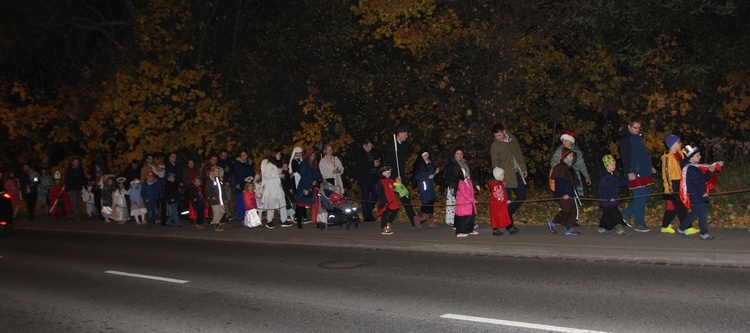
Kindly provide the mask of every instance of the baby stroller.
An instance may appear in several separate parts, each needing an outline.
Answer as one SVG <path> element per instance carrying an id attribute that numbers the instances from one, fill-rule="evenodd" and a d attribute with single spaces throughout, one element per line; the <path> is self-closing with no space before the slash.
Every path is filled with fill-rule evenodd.
<path id="1" fill-rule="evenodd" d="M 335 226 L 344 227 L 349 231 L 353 226 L 356 230 L 360 224 L 360 220 L 358 214 L 358 207 L 352 204 L 347 199 L 346 203 L 339 205 L 334 204 L 329 197 L 334 188 L 330 183 L 324 181 L 320 185 L 319 190 L 317 193 L 319 199 L 320 205 L 318 216 L 317 226 L 321 231 L 325 230 L 330 226 Z"/>

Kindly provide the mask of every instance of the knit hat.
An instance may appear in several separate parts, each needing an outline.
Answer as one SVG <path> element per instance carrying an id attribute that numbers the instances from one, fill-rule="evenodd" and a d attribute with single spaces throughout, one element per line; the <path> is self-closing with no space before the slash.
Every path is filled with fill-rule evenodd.
<path id="1" fill-rule="evenodd" d="M 700 152 L 700 148 L 696 147 L 693 147 L 689 145 L 687 145 L 683 150 L 684 155 L 685 153 L 685 158 L 689 160 L 692 157 L 697 153 Z"/>
<path id="2" fill-rule="evenodd" d="M 498 167 L 495 167 L 493 170 L 493 175 L 495 179 L 498 179 L 499 177 L 505 173 L 505 172 L 502 168 Z"/>
<path id="3" fill-rule="evenodd" d="M 61 178 L 61 173 L 58 171 L 57 170 L 54 174 L 54 179 L 56 180 L 60 180 Z"/>
<path id="4" fill-rule="evenodd" d="M 604 163 L 605 168 L 610 164 L 614 162 L 615 162 L 615 158 L 610 154 L 606 155 L 602 158 L 603 165 Z"/>
<path id="5" fill-rule="evenodd" d="M 680 137 L 675 135 L 668 135 L 664 140 L 667 149 L 671 149 L 672 146 L 679 141 L 680 141 Z"/>
<path id="6" fill-rule="evenodd" d="M 560 138 L 561 142 L 563 140 L 566 140 L 574 144 L 575 142 L 575 136 L 574 132 L 565 130 L 567 131 L 564 131 Z"/>

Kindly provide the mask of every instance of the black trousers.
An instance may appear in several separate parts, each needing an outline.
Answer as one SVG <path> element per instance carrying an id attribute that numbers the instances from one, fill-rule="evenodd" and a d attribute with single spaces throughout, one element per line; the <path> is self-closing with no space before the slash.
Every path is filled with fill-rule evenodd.
<path id="1" fill-rule="evenodd" d="M 29 220 L 33 220 L 35 216 L 35 210 L 36 204 L 38 197 L 37 198 L 37 193 L 33 192 L 34 193 L 28 193 L 23 195 L 24 200 L 26 204 L 28 213 Z"/>

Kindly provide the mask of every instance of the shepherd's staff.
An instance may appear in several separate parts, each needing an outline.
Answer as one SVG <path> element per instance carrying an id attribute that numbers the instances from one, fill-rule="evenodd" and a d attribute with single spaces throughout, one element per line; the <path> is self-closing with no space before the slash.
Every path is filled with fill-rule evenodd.
<path id="1" fill-rule="evenodd" d="M 63 185 L 58 196 L 58 197 L 53 204 L 49 212 L 50 215 L 52 215 L 62 194 L 65 189 L 65 185 Z"/>
<path id="2" fill-rule="evenodd" d="M 397 175 L 399 179 L 401 178 L 400 171 L 398 155 L 398 148 L 397 143 L 396 134 L 393 134 L 393 139 L 395 152 L 396 166 L 397 171 Z"/>

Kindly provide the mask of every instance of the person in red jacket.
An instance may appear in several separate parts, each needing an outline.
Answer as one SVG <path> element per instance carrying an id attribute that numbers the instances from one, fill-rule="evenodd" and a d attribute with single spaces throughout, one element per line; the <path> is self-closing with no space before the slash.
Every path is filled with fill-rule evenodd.
<path id="1" fill-rule="evenodd" d="M 56 171 L 54 175 L 54 184 L 50 190 L 50 201 L 52 204 L 50 214 L 54 216 L 58 219 L 72 215 L 72 206 L 70 198 L 64 186 L 61 182 L 61 175 L 59 171 Z"/>
<path id="2" fill-rule="evenodd" d="M 511 203 L 507 196 L 504 179 L 505 174 L 503 168 L 495 167 L 493 171 L 494 180 L 489 180 L 487 183 L 490 190 L 490 208 L 491 222 L 494 236 L 498 236 L 503 235 L 501 229 L 510 225 L 511 221 L 507 205 Z"/>
<path id="3" fill-rule="evenodd" d="M 390 178 L 392 171 L 391 167 L 387 166 L 384 166 L 380 168 L 381 179 L 376 184 L 376 190 L 378 197 L 378 201 L 379 207 L 378 212 L 378 216 L 381 216 L 381 234 L 386 235 L 392 235 L 393 231 L 391 227 L 393 222 L 396 218 L 399 208 L 399 200 L 395 191 L 395 180 Z"/>

